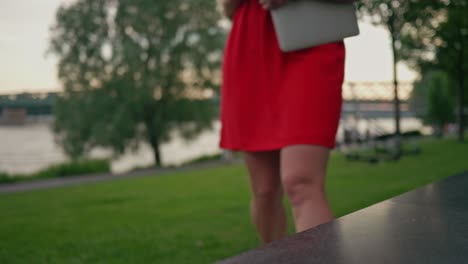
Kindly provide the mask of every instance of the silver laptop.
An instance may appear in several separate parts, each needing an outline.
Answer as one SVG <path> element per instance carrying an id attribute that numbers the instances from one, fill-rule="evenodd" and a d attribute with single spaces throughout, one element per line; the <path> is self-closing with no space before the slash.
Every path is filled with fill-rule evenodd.
<path id="1" fill-rule="evenodd" d="M 296 0 L 288 3 L 281 7 L 271 11 L 274 25 L 281 50 L 287 52 L 312 47 L 318 45 L 342 40 L 347 37 L 358 35 L 359 31 L 357 20 L 355 7 L 353 3 L 339 3 L 322 0 Z"/>

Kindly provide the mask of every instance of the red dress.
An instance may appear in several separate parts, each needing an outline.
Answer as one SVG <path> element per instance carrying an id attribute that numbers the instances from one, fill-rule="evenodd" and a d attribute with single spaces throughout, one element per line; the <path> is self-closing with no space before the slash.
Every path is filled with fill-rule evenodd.
<path id="1" fill-rule="evenodd" d="M 280 149 L 286 146 L 300 144 L 320 145 L 329 148 L 334 148 L 337 129 L 341 112 L 342 98 L 341 94 L 344 77 L 345 49 L 343 41 L 327 44 L 299 51 L 284 53 L 280 51 L 270 14 L 260 6 L 257 0 L 244 0 L 234 16 L 233 25 L 225 49 L 223 65 L 223 79 L 221 91 L 221 108 L 220 112 L 221 128 L 220 148 L 238 151 L 256 151 Z"/>

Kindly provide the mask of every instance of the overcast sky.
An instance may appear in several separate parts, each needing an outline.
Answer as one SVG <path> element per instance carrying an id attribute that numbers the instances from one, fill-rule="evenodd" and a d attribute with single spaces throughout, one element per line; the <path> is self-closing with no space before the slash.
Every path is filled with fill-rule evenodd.
<path id="1" fill-rule="evenodd" d="M 46 55 L 48 44 L 48 31 L 50 26 L 54 21 L 55 13 L 60 4 L 70 2 L 74 0 L 0 0 L 0 94 L 30 91 L 59 90 L 60 85 L 57 79 L 56 58 Z M 361 23 L 361 36 L 346 40 L 347 46 L 347 56 L 346 79 L 350 81 L 386 81 L 392 78 L 392 60 L 388 35 L 385 30 Z M 412 80 L 415 75 L 402 65 L 398 70 L 402 80 Z"/>

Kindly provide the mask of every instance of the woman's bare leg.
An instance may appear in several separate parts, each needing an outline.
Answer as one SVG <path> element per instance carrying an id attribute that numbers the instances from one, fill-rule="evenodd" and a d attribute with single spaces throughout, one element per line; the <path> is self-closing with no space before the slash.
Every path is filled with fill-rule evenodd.
<path id="1" fill-rule="evenodd" d="M 282 199 L 283 195 L 281 184 L 280 171 L 280 150 L 273 151 L 251 152 L 244 152 L 244 157 L 249 173 L 250 184 L 252 192 L 251 211 L 252 220 L 258 232 L 260 238 L 263 243 L 267 243 L 285 236 L 287 232 L 287 224 L 286 215 Z"/>
<path id="2" fill-rule="evenodd" d="M 325 180 L 329 155 L 329 149 L 319 146 L 311 145 L 296 145 L 286 147 L 281 150 L 281 176 L 284 189 L 292 205 L 294 219 L 297 233 L 321 224 L 331 221 L 334 217 L 327 200 L 325 189 Z"/>

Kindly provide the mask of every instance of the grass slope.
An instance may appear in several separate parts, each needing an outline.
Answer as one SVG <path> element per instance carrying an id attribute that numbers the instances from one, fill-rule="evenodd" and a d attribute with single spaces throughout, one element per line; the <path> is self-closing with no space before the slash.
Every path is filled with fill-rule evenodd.
<path id="1" fill-rule="evenodd" d="M 246 169 L 241 166 L 228 166 L 219 168 L 200 170 L 154 177 L 138 178 L 13 194 L 0 195 L 0 264 L 18 263 L 107 263 L 210 263 L 257 246 L 258 242 L 249 219 L 249 190 L 246 177 Z M 331 160 L 327 189 L 332 208 L 337 217 L 350 213 L 404 192 L 468 169 L 468 144 L 459 144 L 452 140 L 424 142 L 422 156 L 406 157 L 398 163 L 384 163 L 373 166 L 363 163 L 347 162 L 341 154 L 334 154 Z"/>

